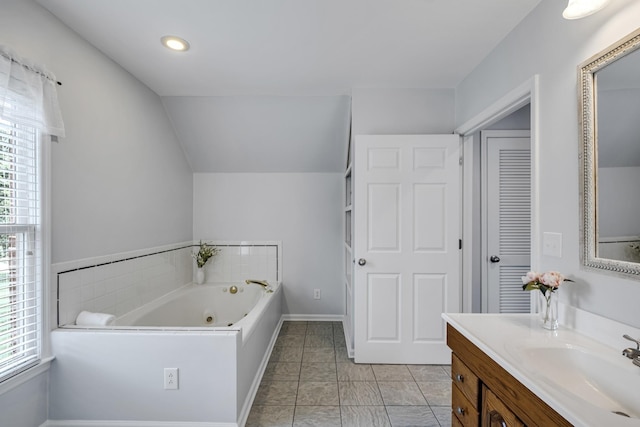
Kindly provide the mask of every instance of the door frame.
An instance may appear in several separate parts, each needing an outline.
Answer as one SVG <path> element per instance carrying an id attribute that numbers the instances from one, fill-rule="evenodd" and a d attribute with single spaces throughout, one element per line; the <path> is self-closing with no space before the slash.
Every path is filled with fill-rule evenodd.
<path id="1" fill-rule="evenodd" d="M 540 207 L 539 198 L 539 76 L 536 74 L 526 81 L 503 96 L 477 115 L 461 125 L 454 130 L 463 138 L 462 157 L 467 160 L 463 162 L 463 184 L 462 195 L 463 199 L 462 232 L 462 312 L 472 312 L 472 290 L 473 282 L 478 279 L 473 276 L 473 249 L 474 225 L 472 209 L 466 209 L 465 206 L 473 206 L 474 188 L 473 164 L 474 146 L 474 135 L 482 130 L 504 118 L 527 104 L 530 104 L 531 172 L 531 207 L 532 211 L 531 228 L 531 268 L 535 271 L 540 264 L 540 240 L 536 237 L 540 235 L 539 212 Z"/>

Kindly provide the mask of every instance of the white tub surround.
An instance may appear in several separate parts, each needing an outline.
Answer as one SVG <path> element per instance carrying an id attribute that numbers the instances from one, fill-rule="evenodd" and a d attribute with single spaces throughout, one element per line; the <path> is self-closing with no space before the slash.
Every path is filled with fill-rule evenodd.
<path id="1" fill-rule="evenodd" d="M 443 318 L 462 335 L 559 414 L 572 424 L 584 426 L 640 426 L 640 413 L 633 413 L 640 391 L 640 367 L 634 366 L 630 359 L 621 356 L 622 349 L 632 344 L 622 338 L 622 334 L 627 333 L 638 338 L 640 330 L 572 308 L 561 307 L 560 312 L 561 327 L 555 331 L 544 330 L 540 325 L 538 315 L 514 314 L 443 314 Z M 601 393 L 595 390 L 604 384 L 603 393 L 618 396 L 617 402 L 601 400 Z M 577 362 L 563 367 L 564 357 L 570 353 L 569 360 L 575 356 Z M 635 418 L 627 418 L 610 412 L 614 410 L 621 410 Z M 628 406 L 620 408 L 619 404 L 625 394 L 629 397 Z M 578 372 L 589 372 L 583 378 Z M 592 364 L 599 368 L 590 371 Z M 576 327 L 571 329 L 567 323 Z"/>
<path id="2" fill-rule="evenodd" d="M 51 368 L 51 384 L 49 425 L 133 426 L 168 425 L 234 427 L 244 425 L 271 351 L 278 334 L 281 320 L 282 288 L 276 285 L 272 294 L 261 290 L 264 295 L 249 314 L 231 327 L 144 327 L 118 326 L 107 328 L 82 328 L 66 327 L 52 332 L 52 345 L 56 358 Z M 165 368 L 178 368 L 178 390 L 165 390 L 163 381 Z"/>
<path id="3" fill-rule="evenodd" d="M 184 242 L 175 244 L 56 264 L 51 265 L 51 300 L 54 304 L 51 308 L 52 317 L 51 324 L 60 327 L 73 324 L 81 310 L 111 314 L 117 317 L 131 311 L 191 282 L 193 277 L 192 268 L 193 262 L 191 255 L 193 242 Z"/>

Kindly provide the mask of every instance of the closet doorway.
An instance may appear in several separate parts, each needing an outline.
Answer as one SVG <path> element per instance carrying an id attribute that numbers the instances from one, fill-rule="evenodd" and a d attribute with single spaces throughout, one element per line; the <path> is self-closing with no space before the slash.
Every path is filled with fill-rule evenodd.
<path id="1" fill-rule="evenodd" d="M 482 280 L 480 292 L 481 296 L 481 311 L 492 313 L 530 313 L 530 295 L 522 291 L 520 278 L 530 270 L 531 250 L 531 155 L 529 130 L 487 130 L 480 133 L 481 170 L 481 222 L 482 238 L 481 258 Z M 512 121 L 510 116 L 503 120 Z M 519 110 L 513 114 L 521 114 Z"/>

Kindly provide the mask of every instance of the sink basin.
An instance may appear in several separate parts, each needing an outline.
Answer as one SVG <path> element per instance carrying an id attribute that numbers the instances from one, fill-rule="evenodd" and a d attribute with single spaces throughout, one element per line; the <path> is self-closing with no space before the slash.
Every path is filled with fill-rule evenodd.
<path id="1" fill-rule="evenodd" d="M 547 342 L 525 341 L 507 344 L 505 349 L 520 361 L 527 372 L 545 384 L 550 391 L 570 394 L 601 410 L 636 419 L 640 418 L 640 368 L 636 366 L 628 359 L 607 348 L 607 351 L 596 350 L 567 342 L 551 340 Z"/>

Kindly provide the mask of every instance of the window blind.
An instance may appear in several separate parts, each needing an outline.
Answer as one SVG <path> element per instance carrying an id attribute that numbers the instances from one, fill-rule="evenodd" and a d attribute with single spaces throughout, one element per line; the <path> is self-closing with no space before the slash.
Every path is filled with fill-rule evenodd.
<path id="1" fill-rule="evenodd" d="M 0 381 L 4 381 L 38 362 L 41 354 L 41 282 L 41 261 L 39 159 L 36 130 L 30 127 L 19 125 L 0 118 Z"/>

